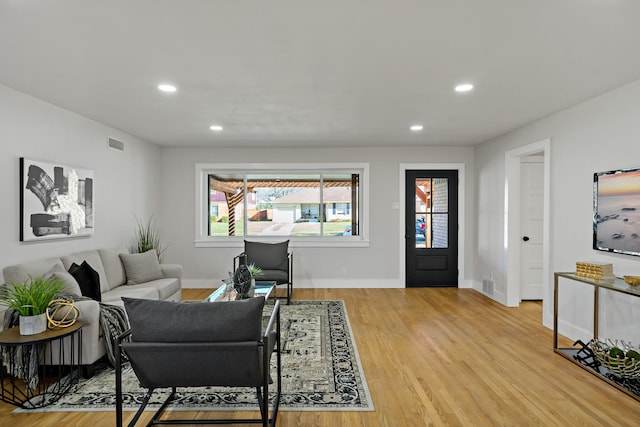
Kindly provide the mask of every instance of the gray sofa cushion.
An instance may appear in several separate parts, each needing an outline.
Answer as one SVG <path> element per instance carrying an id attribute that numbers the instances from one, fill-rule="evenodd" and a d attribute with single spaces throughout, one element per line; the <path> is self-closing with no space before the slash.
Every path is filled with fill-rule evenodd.
<path id="1" fill-rule="evenodd" d="M 164 279 L 159 279 L 137 285 L 128 285 L 119 287 L 112 289 L 109 293 L 118 294 L 125 297 L 131 296 L 135 298 L 142 298 L 142 297 L 130 295 L 127 293 L 131 290 L 142 289 L 149 289 L 153 291 L 154 297 L 148 297 L 151 299 L 169 300 L 172 296 L 181 290 L 180 286 L 177 279 L 169 278 L 162 278 Z"/>
<path id="2" fill-rule="evenodd" d="M 262 281 L 275 281 L 280 284 L 288 283 L 289 279 L 288 271 L 278 270 L 263 270 L 261 275 L 256 279 Z"/>
<path id="3" fill-rule="evenodd" d="M 64 287 L 59 294 L 62 295 L 81 295 L 80 287 L 78 283 L 72 275 L 66 271 L 65 271 L 61 261 L 58 260 L 49 271 L 41 276 L 46 279 L 52 278 L 59 281 L 63 283 Z"/>
<path id="4" fill-rule="evenodd" d="M 3 275 L 5 283 L 17 282 L 16 283 L 22 282 L 32 276 L 32 277 L 39 276 L 45 277 L 47 275 L 55 271 L 65 271 L 68 269 L 63 264 L 59 258 L 49 258 L 45 259 L 32 261 L 14 265 L 8 266 L 3 269 Z"/>
<path id="5" fill-rule="evenodd" d="M 124 302 L 131 328 L 133 340 L 137 342 L 201 342 L 224 341 L 244 341 L 259 340 L 261 333 L 261 323 L 262 313 L 265 302 L 264 297 L 249 298 L 245 300 L 225 302 L 180 302 L 156 301 L 123 297 Z"/>
<path id="6" fill-rule="evenodd" d="M 102 294 L 102 302 L 123 307 L 124 308 L 122 297 L 156 300 L 159 300 L 158 290 L 152 287 L 142 287 L 138 288 L 139 285 L 134 285 L 130 286 L 123 286 L 117 287 L 107 292 Z"/>
<path id="7" fill-rule="evenodd" d="M 69 272 L 61 271 L 56 271 L 52 273 L 51 272 L 50 277 L 59 280 L 64 284 L 65 288 L 59 293 L 62 295 L 76 295 L 80 296 L 82 293 L 80 286 L 73 276 Z"/>
<path id="8" fill-rule="evenodd" d="M 126 283 L 126 274 L 121 260 L 119 256 L 122 253 L 127 254 L 129 253 L 126 248 L 117 248 L 113 249 L 99 249 L 98 252 L 103 264 L 109 289 L 112 289 Z"/>
<path id="9" fill-rule="evenodd" d="M 283 242 L 277 243 L 251 242 L 245 240 L 245 248 L 244 252 L 247 257 L 247 263 L 250 264 L 252 263 L 264 270 L 279 270 L 288 271 L 288 240 Z"/>
<path id="10" fill-rule="evenodd" d="M 158 261 L 157 255 L 154 249 L 143 253 L 127 254 L 120 254 L 120 258 L 122 261 L 126 275 L 128 284 L 139 284 L 148 282 L 154 280 L 160 279 L 164 277 Z"/>

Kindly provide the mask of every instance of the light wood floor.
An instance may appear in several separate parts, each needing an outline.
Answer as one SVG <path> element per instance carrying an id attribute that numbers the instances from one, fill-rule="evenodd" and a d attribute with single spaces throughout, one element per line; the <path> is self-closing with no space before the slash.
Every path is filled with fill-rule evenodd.
<path id="1" fill-rule="evenodd" d="M 506 308 L 469 289 L 400 289 L 296 290 L 295 299 L 344 299 L 375 408 L 375 412 L 280 412 L 278 426 L 609 426 L 640 426 L 640 403 L 554 353 L 552 349 L 552 332 L 541 325 L 541 304 L 528 302 L 517 308 Z M 0 402 L 0 426 L 114 426 L 114 413 L 68 413 L 12 414 L 12 406 Z M 184 299 L 201 299 L 209 293 L 205 290 L 185 290 Z M 169 415 L 182 418 L 206 418 L 219 413 L 179 413 Z M 134 413 L 126 413 L 126 421 L 130 420 Z M 147 421 L 151 414 L 147 412 L 142 420 Z M 571 343 L 564 339 L 563 347 Z"/>

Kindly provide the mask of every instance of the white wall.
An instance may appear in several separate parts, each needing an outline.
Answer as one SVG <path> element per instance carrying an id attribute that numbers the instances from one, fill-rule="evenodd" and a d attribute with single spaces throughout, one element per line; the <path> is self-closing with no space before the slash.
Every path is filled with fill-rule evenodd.
<path id="1" fill-rule="evenodd" d="M 241 240 L 235 247 L 194 248 L 195 188 L 195 163 L 269 163 L 368 162 L 370 166 L 370 246 L 366 248 L 324 248 L 294 247 L 294 274 L 296 287 L 405 287 L 400 270 L 400 223 L 399 210 L 392 208 L 392 203 L 400 200 L 399 168 L 401 163 L 464 163 L 466 170 L 466 188 L 472 188 L 473 166 L 473 147 L 437 148 L 363 148 L 353 149 L 329 147 L 325 148 L 274 148 L 264 149 L 202 148 L 168 148 L 162 150 L 162 207 L 163 229 L 168 243 L 167 256 L 183 264 L 185 287 L 214 286 L 232 267 L 232 257 L 241 251 Z M 471 238 L 464 249 L 465 259 L 472 260 L 474 244 Z M 462 279 L 472 278 L 472 262 L 468 260 Z M 465 228 L 471 236 L 473 214 L 467 213 Z M 473 209 L 474 204 L 471 190 L 467 191 L 465 205 Z"/>
<path id="2" fill-rule="evenodd" d="M 593 260 L 613 263 L 615 275 L 640 274 L 640 258 L 605 253 L 592 250 L 593 173 L 613 169 L 640 166 L 640 81 L 631 84 L 524 127 L 499 138 L 477 146 L 475 158 L 477 204 L 477 253 L 475 259 L 475 272 L 478 280 L 493 272 L 498 291 L 506 291 L 506 251 L 504 247 L 504 214 L 505 152 L 547 138 L 551 139 L 551 154 L 547 160 L 551 162 L 551 243 L 551 271 L 575 271 L 575 262 L 579 260 Z M 592 288 L 571 283 L 562 284 L 559 304 L 561 331 L 572 338 L 588 338 L 593 320 L 591 314 Z M 604 307 L 600 314 L 601 327 L 600 336 L 625 338 L 639 343 L 640 303 L 632 298 L 606 296 L 602 302 Z M 553 311 L 552 300 L 544 305 L 544 324 L 551 327 Z M 548 277 L 549 286 L 553 287 L 553 277 Z"/>
<path id="3" fill-rule="evenodd" d="M 160 149 L 156 146 L 139 140 L 126 134 L 4 86 L 0 85 L 0 191 L 4 199 L 0 206 L 0 216 L 2 223 L 0 230 L 0 268 L 19 262 L 101 247 L 130 246 L 134 234 L 135 215 L 145 218 L 157 211 L 159 203 Z M 90 237 L 19 243 L 19 157 L 51 162 L 56 162 L 94 170 L 95 234 Z M 125 150 L 122 152 L 107 148 L 108 136 L 125 142 Z"/>

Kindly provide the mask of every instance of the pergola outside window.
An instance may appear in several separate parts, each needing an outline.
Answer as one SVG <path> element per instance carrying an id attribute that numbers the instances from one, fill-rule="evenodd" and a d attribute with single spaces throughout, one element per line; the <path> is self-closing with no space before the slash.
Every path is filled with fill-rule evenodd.
<path id="1" fill-rule="evenodd" d="M 261 171 L 240 173 L 233 171 L 212 171 L 207 174 L 208 192 L 208 237 L 250 236 L 291 236 L 298 237 L 359 236 L 360 225 L 361 171 L 305 171 L 301 172 L 279 171 Z"/>

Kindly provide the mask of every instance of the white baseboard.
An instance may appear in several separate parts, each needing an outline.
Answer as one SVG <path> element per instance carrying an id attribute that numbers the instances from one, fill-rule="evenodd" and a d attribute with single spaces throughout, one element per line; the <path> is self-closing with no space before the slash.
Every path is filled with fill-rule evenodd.
<path id="1" fill-rule="evenodd" d="M 296 279 L 293 285 L 297 288 L 323 289 L 330 288 L 404 288 L 404 284 L 400 283 L 398 279 L 346 279 L 342 280 L 338 279 L 328 279 L 312 280 Z M 221 279 L 182 279 L 182 284 L 183 288 L 192 288 L 196 289 L 205 288 L 217 288 L 221 283 Z"/>
<path id="2" fill-rule="evenodd" d="M 549 329 L 553 330 L 553 316 L 551 315 L 547 315 L 545 312 L 543 315 L 543 325 Z"/>
<path id="3" fill-rule="evenodd" d="M 586 342 L 592 338 L 592 332 L 575 326 L 571 324 L 559 320 L 558 330 L 559 328 L 559 334 L 574 340 L 580 339 Z M 494 292 L 492 295 L 482 291 L 482 283 L 479 281 L 473 281 L 473 289 L 491 299 L 503 305 L 508 306 L 506 297 L 503 292 Z M 543 313 L 543 325 L 549 329 L 553 329 L 553 316 Z"/>
<path id="4" fill-rule="evenodd" d="M 482 282 L 478 281 L 472 281 L 472 288 L 478 292 L 495 301 L 503 305 L 507 306 L 507 300 L 504 293 L 499 291 L 494 290 L 493 294 L 486 293 L 488 292 L 483 292 L 482 287 Z"/>
<path id="5" fill-rule="evenodd" d="M 464 279 L 458 282 L 458 288 L 465 289 L 470 289 L 474 288 L 474 282 L 471 280 L 464 280 Z"/>
<path id="6" fill-rule="evenodd" d="M 293 285 L 297 288 L 321 289 L 336 288 L 405 288 L 404 282 L 400 279 L 296 279 Z M 186 279 L 182 278 L 182 284 L 183 288 L 192 288 L 196 289 L 207 288 L 217 288 L 221 283 L 222 279 Z M 459 283 L 459 288 L 472 288 L 473 281 L 463 281 Z"/>
<path id="7" fill-rule="evenodd" d="M 586 343 L 594 337 L 592 331 L 584 329 L 568 323 L 559 319 L 558 322 L 558 334 L 568 338 L 574 341 L 579 339 Z"/>
<path id="8" fill-rule="evenodd" d="M 296 280 L 293 285 L 300 288 L 320 289 L 335 288 L 405 288 L 404 284 L 398 279 L 321 279 L 317 280 Z"/>

